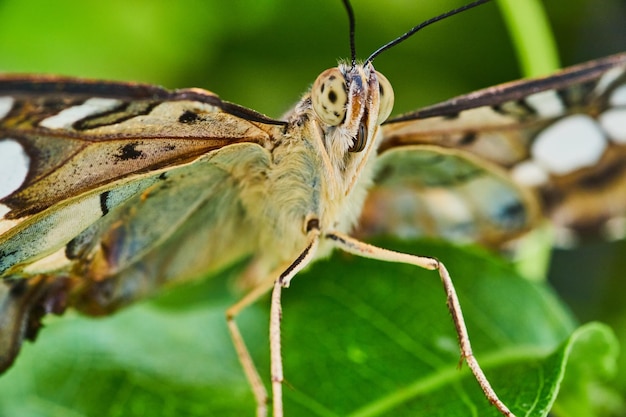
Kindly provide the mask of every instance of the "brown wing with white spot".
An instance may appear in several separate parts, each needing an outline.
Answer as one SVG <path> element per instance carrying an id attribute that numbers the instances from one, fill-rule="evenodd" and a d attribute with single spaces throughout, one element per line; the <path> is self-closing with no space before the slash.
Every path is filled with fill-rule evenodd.
<path id="1" fill-rule="evenodd" d="M 266 127 L 279 123 L 253 111 L 223 101 L 213 93 L 197 89 L 170 91 L 150 85 L 102 82 L 53 77 L 6 77 L 0 77 L 0 141 L 18 143 L 27 157 L 23 158 L 28 165 L 25 179 L 16 190 L 0 199 L 0 203 L 11 209 L 4 217 L 12 220 L 38 212 L 68 198 L 133 175 L 188 163 L 204 153 L 231 144 L 243 142 L 266 143 L 269 139 Z"/>
<path id="2" fill-rule="evenodd" d="M 626 54 L 620 54 L 569 68 L 549 77 L 515 82 L 486 89 L 389 120 L 384 126 L 384 138 L 379 151 L 383 157 L 390 152 L 419 152 L 420 146 L 453 149 L 456 154 L 467 154 L 478 158 L 487 171 L 500 170 L 509 176 L 512 188 L 521 187 L 532 192 L 545 214 L 558 225 L 582 232 L 597 231 L 609 221 L 626 213 Z M 384 214 L 376 214 L 387 194 L 385 167 L 379 169 L 380 184 L 374 187 L 364 210 L 363 231 L 394 232 L 398 227 L 401 208 L 386 207 Z M 442 235 L 441 228 L 431 227 L 446 209 L 440 206 L 426 216 L 415 219 L 414 233 Z M 519 235 L 519 228 L 502 229 L 501 241 Z M 408 185 L 406 190 L 427 196 L 433 189 Z M 481 227 L 471 236 L 472 240 L 485 241 Z M 483 202 L 484 208 L 466 207 L 469 212 L 483 212 L 490 202 Z M 425 207 L 436 206 L 436 200 L 425 197 Z M 455 188 L 459 183 L 449 184 L 448 190 L 458 198 Z M 488 197 L 497 205 L 497 192 Z M 503 205 L 501 212 L 512 206 Z"/>

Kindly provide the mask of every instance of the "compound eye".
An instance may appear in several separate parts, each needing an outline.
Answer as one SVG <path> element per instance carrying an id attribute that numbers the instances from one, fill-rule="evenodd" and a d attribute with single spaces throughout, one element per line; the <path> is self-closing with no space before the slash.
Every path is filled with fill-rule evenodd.
<path id="1" fill-rule="evenodd" d="M 382 123 L 388 118 L 392 111 L 394 102 L 394 95 L 393 90 L 391 84 L 386 77 L 377 71 L 376 73 L 379 86 L 379 101 L 380 101 L 378 118 L 377 120 L 378 124 Z"/>
<path id="2" fill-rule="evenodd" d="M 313 85 L 311 92 L 311 98 L 314 111 L 321 120 L 327 124 L 333 126 L 339 125 L 344 119 L 348 100 L 346 83 L 343 75 L 338 68 L 331 68 L 321 73 L 317 78 Z"/>

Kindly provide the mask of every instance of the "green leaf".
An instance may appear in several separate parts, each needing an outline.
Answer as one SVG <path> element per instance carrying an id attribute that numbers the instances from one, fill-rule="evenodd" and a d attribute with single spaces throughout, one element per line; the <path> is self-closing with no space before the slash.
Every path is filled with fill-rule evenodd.
<path id="1" fill-rule="evenodd" d="M 297 276 L 283 295 L 283 355 L 285 359 L 285 411 L 287 416 L 497 416 L 466 367 L 458 371 L 459 349 L 437 274 L 412 267 L 356 258 L 338 253 L 329 261 L 319 261 L 310 270 Z M 254 403 L 226 331 L 224 311 L 237 298 L 227 289 L 240 268 L 234 268 L 224 276 L 178 289 L 154 301 L 137 305 L 105 319 L 91 319 L 75 315 L 51 321 L 36 343 L 26 345 L 15 366 L 0 378 L 0 415 L 15 416 L 230 416 L 253 415 Z M 499 395 L 518 415 L 545 416 L 557 393 L 566 363 L 569 369 L 581 369 L 580 362 L 612 364 L 615 352 L 604 328 L 605 342 L 590 328 L 577 330 L 569 340 L 575 324 L 547 287 L 518 278 L 507 264 L 482 252 L 432 243 L 407 244 L 385 241 L 385 246 L 415 253 L 433 254 L 447 264 L 458 291 L 476 355 Z M 268 382 L 267 298 L 246 310 L 237 320 L 264 378 Z M 588 368 L 581 381 L 593 382 L 596 377 Z M 578 350 L 574 347 L 595 344 L 592 349 Z"/>
<path id="2" fill-rule="evenodd" d="M 608 388 L 604 383 L 614 379 L 618 370 L 616 359 L 619 353 L 619 344 L 613 332 L 608 326 L 598 323 L 591 323 L 576 330 L 565 345 L 555 355 L 569 356 L 567 363 L 566 374 L 561 386 L 562 392 L 553 411 L 559 416 L 578 417 L 583 417 L 599 415 L 618 415 L 622 402 L 618 393 Z"/>

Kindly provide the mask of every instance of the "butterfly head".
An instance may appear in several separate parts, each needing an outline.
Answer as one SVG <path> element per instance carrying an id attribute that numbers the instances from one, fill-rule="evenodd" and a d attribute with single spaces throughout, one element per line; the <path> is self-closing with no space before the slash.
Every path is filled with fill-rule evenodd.
<path id="1" fill-rule="evenodd" d="M 328 131 L 335 131 L 342 134 L 331 135 L 338 146 L 352 153 L 362 152 L 373 139 L 378 126 L 389 116 L 393 107 L 394 97 L 392 87 L 388 80 L 368 63 L 364 66 L 358 65 L 351 66 L 345 65 L 329 69 L 321 73 L 314 83 L 311 92 L 311 101 L 314 112 L 321 124 L 326 125 Z"/>

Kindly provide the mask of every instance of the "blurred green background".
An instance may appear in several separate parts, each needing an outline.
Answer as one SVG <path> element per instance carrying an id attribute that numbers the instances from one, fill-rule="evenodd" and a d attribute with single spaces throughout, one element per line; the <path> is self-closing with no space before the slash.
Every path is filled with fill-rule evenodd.
<path id="1" fill-rule="evenodd" d="M 320 72 L 348 55 L 346 15 L 338 0 L 293 1 L 279 0 L 198 1 L 157 1 L 151 0 L 92 2 L 74 0 L 38 1 L 0 1 L 0 72 L 43 73 L 154 83 L 170 88 L 199 87 L 211 90 L 226 99 L 277 118 L 294 103 Z M 397 114 L 521 76 L 513 47 L 496 5 L 491 4 L 432 26 L 405 43 L 377 58 L 374 65 L 394 84 Z M 626 246 L 622 243 L 591 243 L 578 251 L 555 251 L 550 276 L 560 294 L 581 321 L 599 319 L 609 323 L 626 346 L 626 278 Z M 546 0 L 544 4 L 554 32 L 563 66 L 623 51 L 626 44 L 626 6 L 623 0 L 569 0 Z M 422 20 L 463 4 L 459 1 L 354 0 L 357 22 L 357 52 L 361 58 Z M 626 392 L 625 361 L 622 354 L 621 392 Z"/>
<path id="2" fill-rule="evenodd" d="M 273 0 L 245 1 L 135 1 L 85 2 L 65 0 L 53 1 L 0 1 L 0 72 L 38 72 L 153 83 L 172 88 L 195 86 L 210 89 L 226 99 L 277 117 L 293 104 L 321 70 L 335 65 L 337 59 L 348 57 L 347 19 L 339 0 L 323 0 L 296 2 Z M 437 24 L 377 59 L 375 66 L 390 79 L 396 90 L 396 112 L 403 112 L 480 88 L 521 77 L 505 26 L 494 3 Z M 593 0 L 547 0 L 545 5 L 555 33 L 564 66 L 620 51 L 625 43 L 623 1 L 603 0 L 601 8 Z M 357 19 L 357 48 L 359 57 L 364 58 L 372 51 L 422 20 L 463 3 L 455 0 L 420 1 L 396 0 L 385 2 L 368 0 L 354 2 Z"/>

